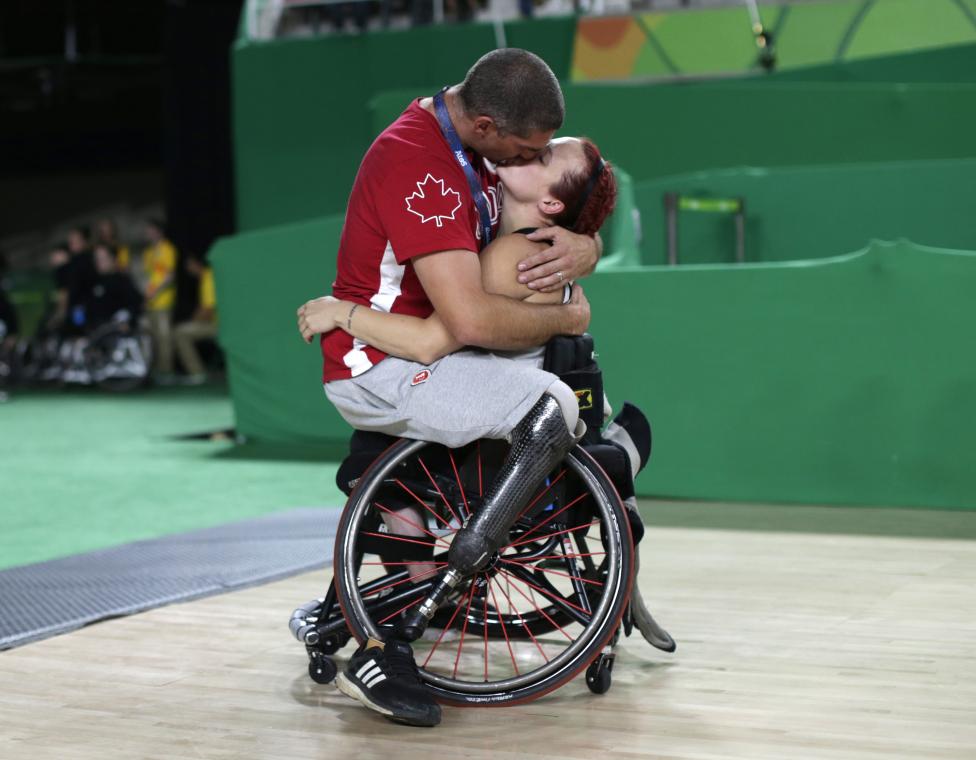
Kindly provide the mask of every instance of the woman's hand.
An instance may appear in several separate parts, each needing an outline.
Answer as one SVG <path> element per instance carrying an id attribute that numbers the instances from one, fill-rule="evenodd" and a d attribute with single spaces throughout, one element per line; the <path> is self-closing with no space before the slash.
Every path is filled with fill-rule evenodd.
<path id="1" fill-rule="evenodd" d="M 573 315 L 574 324 L 570 334 L 577 335 L 581 335 L 586 332 L 589 326 L 591 313 L 590 310 L 590 305 L 580 285 L 577 283 L 572 286 L 571 300 L 564 307 L 571 310 Z"/>
<path id="2" fill-rule="evenodd" d="M 518 281 L 532 289 L 547 292 L 560 288 L 565 282 L 575 280 L 590 274 L 595 269 L 602 247 L 601 239 L 574 233 L 560 227 L 543 227 L 528 235 L 528 239 L 534 241 L 552 241 L 552 245 L 522 260 L 518 266 L 519 272 Z"/>
<path id="3" fill-rule="evenodd" d="M 346 316 L 354 304 L 350 302 L 340 300 L 330 296 L 324 296 L 319 298 L 308 301 L 297 310 L 298 324 L 298 329 L 306 343 L 310 343 L 315 335 L 329 332 L 343 324 Z"/>

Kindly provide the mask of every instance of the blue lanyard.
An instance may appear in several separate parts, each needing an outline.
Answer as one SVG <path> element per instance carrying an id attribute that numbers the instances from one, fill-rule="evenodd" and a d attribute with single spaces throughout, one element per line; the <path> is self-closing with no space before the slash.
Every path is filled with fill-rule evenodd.
<path id="1" fill-rule="evenodd" d="M 483 248 L 491 242 L 491 219 L 487 201 L 479 178 L 468 160 L 463 146 L 450 118 L 444 99 L 444 89 L 436 94 L 433 99 L 436 113 L 442 131 L 449 144 L 455 158 L 464 172 L 475 204 L 480 218 L 481 235 L 481 247 Z"/>

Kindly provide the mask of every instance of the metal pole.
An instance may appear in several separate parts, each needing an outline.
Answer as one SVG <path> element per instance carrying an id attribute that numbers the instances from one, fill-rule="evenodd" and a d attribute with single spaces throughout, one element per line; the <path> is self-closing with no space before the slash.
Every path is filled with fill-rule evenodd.
<path id="1" fill-rule="evenodd" d="M 736 231 L 736 261 L 739 263 L 745 263 L 745 205 L 744 198 L 738 198 L 739 208 L 735 215 Z"/>
<path id="2" fill-rule="evenodd" d="M 678 226 L 677 213 L 678 197 L 676 193 L 665 193 L 664 200 L 666 219 L 667 248 L 668 264 L 672 266 L 676 266 L 678 262 Z"/>

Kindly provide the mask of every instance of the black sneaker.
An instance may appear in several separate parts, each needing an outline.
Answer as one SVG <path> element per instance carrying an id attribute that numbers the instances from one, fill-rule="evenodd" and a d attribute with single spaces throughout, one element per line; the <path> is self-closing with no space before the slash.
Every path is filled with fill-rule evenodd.
<path id="1" fill-rule="evenodd" d="M 367 642 L 367 648 L 361 648 L 351 657 L 344 672 L 340 673 L 336 681 L 337 688 L 345 694 L 361 702 L 364 706 L 381 714 L 393 721 L 414 726 L 437 726 L 441 718 L 440 707 L 420 680 L 410 644 L 391 639 L 382 647 L 371 641 Z"/>

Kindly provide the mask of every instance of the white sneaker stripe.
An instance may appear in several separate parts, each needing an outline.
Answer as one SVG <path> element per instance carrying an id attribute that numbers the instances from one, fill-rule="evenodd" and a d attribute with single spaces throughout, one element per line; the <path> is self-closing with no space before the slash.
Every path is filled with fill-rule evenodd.
<path id="1" fill-rule="evenodd" d="M 365 681 L 366 688 L 372 688 L 376 684 L 380 683 L 385 680 L 386 680 L 386 676 L 381 672 L 370 679 L 372 680 Z"/>
<path id="2" fill-rule="evenodd" d="M 370 660 L 359 669 L 356 673 L 357 678 L 363 680 L 368 677 L 369 671 L 377 670 L 379 669 L 375 661 Z"/>

